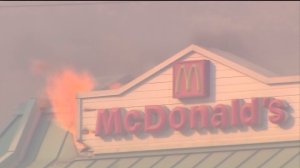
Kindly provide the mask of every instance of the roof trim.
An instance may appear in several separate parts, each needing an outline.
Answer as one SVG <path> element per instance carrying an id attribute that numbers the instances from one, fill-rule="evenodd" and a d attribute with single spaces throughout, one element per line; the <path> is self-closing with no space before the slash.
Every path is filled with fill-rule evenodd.
<path id="1" fill-rule="evenodd" d="M 14 135 L 13 139 L 11 140 L 8 148 L 6 152 L 2 157 L 0 155 L 0 167 L 4 166 L 11 164 L 18 164 L 25 155 L 26 154 L 26 150 L 31 139 L 30 138 L 33 132 L 33 131 L 30 126 L 38 121 L 37 116 L 38 118 L 38 114 L 34 113 L 34 109 L 36 102 L 34 99 L 30 99 L 22 106 L 20 106 L 20 108 L 18 112 L 13 119 L 9 121 L 9 125 L 14 124 L 14 123 L 18 117 L 22 116 L 21 121 L 20 119 L 20 124 Z M 3 132 L 10 128 L 6 127 L 3 131 Z"/>
<path id="2" fill-rule="evenodd" d="M 199 147 L 193 148 L 176 148 L 172 149 L 156 150 L 152 150 L 133 152 L 110 153 L 108 153 L 96 154 L 92 159 L 90 158 L 84 158 L 79 156 L 79 157 L 73 160 L 73 162 L 75 161 L 94 160 L 105 159 L 109 159 L 135 157 L 139 157 L 160 156 L 168 155 L 185 154 L 204 153 L 215 152 L 234 151 L 253 150 L 268 149 L 272 149 L 298 147 L 300 144 L 299 140 L 291 140 L 293 141 L 273 142 L 256 143 L 248 144 L 236 144 L 234 145 L 216 146 Z"/>
<path id="3" fill-rule="evenodd" d="M 291 76 L 269 77 L 257 72 L 242 65 L 245 64 L 246 60 L 240 59 L 244 62 L 241 64 L 237 62 L 239 61 L 230 60 L 207 50 L 196 45 L 192 44 L 171 57 L 143 74 L 125 85 L 118 89 L 110 90 L 93 91 L 82 93 L 77 93 L 77 98 L 81 99 L 86 98 L 104 97 L 109 96 L 115 96 L 123 94 L 125 92 L 158 72 L 176 61 L 186 56 L 191 53 L 198 53 L 214 61 L 219 62 L 236 70 L 246 75 L 263 83 L 271 85 L 272 84 L 295 83 L 300 82 L 300 75 Z"/>

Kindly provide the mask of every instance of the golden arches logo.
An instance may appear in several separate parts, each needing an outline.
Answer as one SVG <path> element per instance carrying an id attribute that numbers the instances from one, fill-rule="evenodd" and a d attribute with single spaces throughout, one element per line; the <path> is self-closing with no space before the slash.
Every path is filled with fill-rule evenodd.
<path id="1" fill-rule="evenodd" d="M 209 96 L 209 80 L 210 64 L 209 60 L 197 60 L 193 61 L 188 61 L 176 63 L 173 67 L 173 97 L 176 98 L 203 97 L 205 97 Z"/>
<path id="2" fill-rule="evenodd" d="M 176 75 L 175 90 L 176 94 L 177 93 L 181 90 L 178 89 L 181 88 L 182 78 L 184 74 L 185 84 L 185 89 L 186 91 L 190 91 L 191 90 L 192 80 L 192 75 L 194 72 L 194 76 L 196 79 L 196 87 L 197 91 L 200 91 L 200 82 L 199 69 L 196 64 L 191 65 L 191 67 L 187 68 L 188 67 L 184 64 L 181 64 L 178 71 L 176 73 L 177 77 Z"/>

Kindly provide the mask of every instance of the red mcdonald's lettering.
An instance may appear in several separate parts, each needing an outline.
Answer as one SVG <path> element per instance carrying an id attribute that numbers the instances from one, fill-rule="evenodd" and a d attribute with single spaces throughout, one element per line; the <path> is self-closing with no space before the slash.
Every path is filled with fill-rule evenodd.
<path id="1" fill-rule="evenodd" d="M 113 109 L 105 110 L 102 109 L 98 110 L 97 117 L 95 133 L 96 136 L 100 136 L 101 134 L 108 135 L 112 135 L 113 133 L 113 128 L 114 130 L 114 134 L 118 134 L 122 133 L 122 127 L 121 112 L 119 108 L 115 108 Z"/>
<path id="2" fill-rule="evenodd" d="M 200 128 L 207 128 L 209 125 L 209 107 L 205 105 L 201 105 L 203 106 L 197 106 L 191 107 L 190 118 L 190 128 L 195 129 L 197 128 L 199 123 L 200 123 Z"/>
<path id="3" fill-rule="evenodd" d="M 279 124 L 284 121 L 287 117 L 286 118 L 286 113 L 285 111 L 287 107 L 287 106 L 284 101 L 276 99 L 275 99 L 270 102 L 269 107 L 270 112 L 274 114 L 275 115 L 269 116 L 269 120 L 273 123 L 275 124 Z"/>
<path id="4" fill-rule="evenodd" d="M 228 107 L 227 109 L 226 105 L 220 104 L 218 105 L 216 105 L 213 111 L 214 113 L 211 119 L 211 122 L 212 126 L 222 128 L 226 127 L 228 124 Z"/>
<path id="5" fill-rule="evenodd" d="M 132 111 L 128 111 L 125 116 L 124 125 L 127 131 L 131 133 L 136 133 L 141 129 L 142 125 L 143 124 L 139 121 L 142 119 L 140 112 L 136 110 L 130 110 Z"/>
<path id="6" fill-rule="evenodd" d="M 175 108 L 170 112 L 169 117 L 169 121 L 170 127 L 176 129 L 174 130 L 179 130 L 183 128 L 184 128 L 185 125 L 187 121 L 187 115 L 186 117 L 188 110 L 189 109 L 182 107 L 177 107 Z M 179 120 L 179 122 L 177 121 L 175 120 Z"/>
<path id="7" fill-rule="evenodd" d="M 245 103 L 241 108 L 240 115 L 240 119 L 243 124 L 248 125 L 253 125 L 251 126 L 258 124 L 259 118 L 259 102 L 258 98 L 252 98 L 251 101 L 251 103 Z"/>
<path id="8" fill-rule="evenodd" d="M 98 110 L 95 133 L 96 136 L 111 136 L 120 134 L 125 132 L 135 134 L 141 131 L 149 133 L 156 133 L 166 126 L 178 131 L 183 131 L 183 128 L 199 129 L 212 127 L 217 128 L 235 127 L 244 126 L 253 126 L 259 124 L 260 118 L 259 112 L 264 108 L 268 108 L 271 115 L 269 115 L 268 120 L 274 124 L 282 124 L 288 117 L 288 105 L 286 101 L 275 99 L 271 99 L 262 106 L 259 101 L 265 99 L 257 98 L 252 98 L 250 102 L 242 104 L 242 99 L 235 99 L 231 101 L 231 106 L 220 104 L 215 105 L 213 109 L 211 105 L 201 105 L 189 107 L 179 106 L 169 110 L 168 108 L 161 105 L 155 105 L 145 106 L 144 112 L 132 109 L 127 112 L 122 113 L 121 108 L 103 109 Z"/>
<path id="9" fill-rule="evenodd" d="M 154 132 L 158 131 L 165 125 L 166 121 L 166 115 L 165 111 L 164 111 L 162 106 L 158 105 L 154 105 L 150 106 L 145 106 L 145 113 L 144 130 L 147 132 Z M 153 118 L 156 118 L 156 123 L 153 123 Z"/>
<path id="10" fill-rule="evenodd" d="M 240 104 L 240 100 L 236 99 L 234 99 L 234 101 L 233 99 L 231 103 L 232 105 L 231 123 L 231 126 L 238 126 L 240 123 L 239 118 Z"/>

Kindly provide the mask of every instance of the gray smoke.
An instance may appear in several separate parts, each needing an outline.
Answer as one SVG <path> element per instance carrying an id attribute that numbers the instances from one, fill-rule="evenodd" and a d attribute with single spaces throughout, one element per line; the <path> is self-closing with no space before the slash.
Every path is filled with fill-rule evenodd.
<path id="1" fill-rule="evenodd" d="M 152 67 L 193 43 L 208 48 L 215 48 L 226 51 L 262 66 L 280 75 L 292 75 L 299 74 L 300 18 L 299 2 L 0 2 L 0 74 L 1 78 L 0 87 L 0 124 L 13 113 L 13 109 L 28 98 L 36 96 L 43 86 L 43 79 L 30 74 L 29 67 L 31 60 L 43 60 L 53 67 L 61 67 L 69 64 L 77 69 L 85 69 L 90 71 L 95 77 L 116 76 L 131 74 L 137 75 Z"/>

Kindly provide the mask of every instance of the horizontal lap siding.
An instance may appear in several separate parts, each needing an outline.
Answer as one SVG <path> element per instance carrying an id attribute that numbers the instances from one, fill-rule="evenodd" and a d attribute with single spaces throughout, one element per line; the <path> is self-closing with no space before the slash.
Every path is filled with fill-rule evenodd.
<path id="1" fill-rule="evenodd" d="M 87 102 L 83 101 L 83 109 L 99 109 L 117 107 L 122 107 L 126 108 L 135 107 L 142 107 L 146 105 L 163 105 L 182 104 L 183 102 L 177 99 L 171 98 L 171 93 L 160 91 L 162 92 L 157 92 L 147 96 L 144 94 L 146 98 L 142 98 L 143 94 L 141 94 L 141 98 L 137 97 L 133 99 L 125 99 L 105 101 L 101 102 L 103 99 L 100 101 Z M 227 101 L 229 104 L 231 99 L 246 99 L 254 97 L 277 97 L 284 100 L 287 99 L 288 103 L 295 103 L 299 101 L 299 92 L 299 88 L 286 88 L 288 89 L 269 90 L 255 91 L 251 91 L 231 93 L 230 92 L 226 93 L 222 93 L 217 94 L 215 98 L 210 101 L 194 101 L 198 104 L 214 103 L 214 104 L 220 101 Z M 169 96 L 165 96 L 168 94 Z"/>
<path id="2" fill-rule="evenodd" d="M 134 109 L 143 111 L 145 105 L 165 105 L 171 109 L 177 106 L 184 106 L 188 107 L 201 104 L 215 105 L 220 103 L 230 105 L 232 99 L 245 99 L 246 102 L 250 102 L 252 97 L 272 97 L 284 100 L 292 107 L 291 115 L 294 122 L 293 126 L 287 129 L 281 128 L 268 121 L 268 130 L 254 130 L 250 128 L 246 131 L 237 130 L 236 132 L 224 132 L 220 130 L 216 133 L 207 132 L 206 134 L 196 133 L 187 136 L 175 131 L 169 136 L 165 138 L 157 138 L 150 136 L 144 139 L 139 139 L 134 135 L 127 140 L 123 139 L 119 140 L 111 140 L 111 142 L 105 142 L 100 138 L 93 135 L 94 134 L 83 135 L 83 142 L 90 146 L 98 153 L 123 151 L 161 149 L 179 148 L 201 146 L 210 146 L 232 144 L 238 144 L 262 142 L 269 142 L 291 140 L 299 139 L 300 99 L 300 84 L 284 84 L 271 86 L 260 82 L 228 67 L 213 61 L 212 69 L 213 79 L 211 87 L 216 87 L 211 90 L 211 97 L 207 99 L 195 101 L 194 103 L 188 102 L 183 102 L 177 99 L 172 98 L 172 68 L 167 69 L 141 83 L 141 84 L 122 96 L 117 96 L 98 98 L 82 99 L 82 110 L 83 108 L 82 128 L 86 128 L 90 130 L 94 130 L 96 123 L 96 109 L 120 107 L 126 108 L 127 110 Z M 186 60 L 193 60 L 204 57 L 193 55 Z"/>
<path id="3" fill-rule="evenodd" d="M 273 135 L 267 136 L 266 133 L 260 133 L 257 135 L 255 134 L 256 138 L 252 138 L 240 137 L 236 138 L 232 135 L 228 135 L 232 138 L 228 138 L 218 136 L 212 137 L 213 136 L 204 135 L 201 137 L 196 138 L 190 137 L 185 139 L 163 138 L 160 140 L 155 139 L 153 140 L 146 140 L 139 142 L 135 140 L 129 140 L 123 143 L 119 141 L 117 143 L 111 142 L 106 142 L 104 143 L 100 141 L 85 141 L 83 142 L 90 145 L 93 144 L 93 150 L 100 153 L 122 152 L 131 151 L 151 150 L 172 149 L 184 148 L 207 147 L 219 146 L 232 145 L 237 145 L 259 143 L 274 142 L 287 141 L 287 138 L 299 138 L 299 132 L 298 135 L 293 134 L 281 135 Z M 248 135 L 253 136 L 255 135 Z M 249 136 L 245 135 L 243 136 Z"/>
<path id="4" fill-rule="evenodd" d="M 91 113 L 93 114 L 83 120 L 82 122 L 84 127 L 85 128 L 89 130 L 95 130 L 96 123 L 96 119 L 95 118 L 97 114 L 95 113 Z M 290 116 L 293 121 L 298 123 L 300 119 L 299 119 L 300 117 L 299 113 L 294 113 L 290 114 L 292 116 Z M 269 123 L 269 127 L 271 128 L 275 127 L 276 129 L 278 126 L 277 124 Z M 268 114 L 268 116 L 272 116 L 274 114 Z M 267 119 L 266 119 L 262 122 L 267 122 Z M 299 125 L 300 127 L 300 124 Z"/>
<path id="5" fill-rule="evenodd" d="M 287 86 L 274 86 L 274 88 L 267 88 L 255 89 L 255 88 L 247 90 L 243 89 L 250 85 L 243 85 L 241 86 L 223 86 L 216 89 L 217 94 L 210 96 L 210 99 L 214 101 L 214 100 L 218 101 L 225 100 L 238 99 L 242 99 L 256 97 L 278 97 L 294 95 L 299 95 L 300 90 L 299 85 Z M 128 107 L 133 105 L 138 107 L 139 101 L 143 102 L 149 102 L 141 105 L 152 104 L 151 100 L 160 99 L 164 99 L 170 102 L 180 102 L 180 100 L 172 98 L 172 90 L 156 90 L 140 92 L 136 92 L 127 96 L 119 97 L 114 97 L 99 99 L 91 99 L 83 100 L 84 106 L 86 105 L 88 106 L 94 104 L 105 105 L 105 107 L 113 106 L 115 105 L 120 106 L 124 106 Z M 213 102 L 203 99 L 202 102 Z M 162 102 L 157 104 L 165 104 L 165 101 Z M 202 99 L 197 99 L 200 101 Z M 229 91 L 234 90 L 236 91 Z"/>
<path id="6" fill-rule="evenodd" d="M 263 84 L 257 83 L 257 81 L 251 79 L 246 77 L 235 77 L 236 80 L 233 80 L 223 79 L 222 82 L 220 78 L 215 85 L 217 86 L 217 89 L 222 90 L 227 88 L 231 88 L 234 89 L 233 86 L 239 88 L 245 87 L 242 89 L 245 90 L 244 88 L 247 87 L 253 87 L 253 89 L 262 88 L 269 88 L 269 87 Z M 164 90 L 170 90 L 172 89 L 172 85 L 170 85 L 171 81 L 167 81 L 165 82 L 149 83 L 145 84 L 139 88 L 136 89 L 135 92 L 139 92 L 154 91 L 159 90 L 157 91 Z M 282 86 L 282 88 L 286 88 L 288 86 Z M 130 94 L 126 95 L 129 96 Z M 235 90 L 230 90 L 233 91 Z"/>
<path id="7" fill-rule="evenodd" d="M 261 142 L 270 141 L 279 141 L 280 139 L 290 137 L 299 138 L 300 132 L 292 132 L 297 130 L 300 125 L 292 125 L 294 126 L 283 134 L 279 134 L 282 128 L 279 128 L 278 126 L 266 129 L 267 130 L 254 130 L 250 127 L 243 131 L 237 130 L 229 132 L 225 132 L 221 130 L 216 130 L 216 132 L 210 132 L 208 131 L 204 133 L 192 132 L 188 139 L 184 134 L 179 132 L 175 132 L 175 131 L 168 136 L 161 138 L 149 135 L 145 139 L 137 137 L 136 135 L 120 138 L 110 139 L 108 147 L 112 148 L 119 147 L 124 145 L 133 148 L 141 146 L 154 146 L 163 145 L 161 146 L 170 145 L 176 145 L 175 148 L 180 147 L 187 147 L 192 145 L 199 146 L 208 146 L 216 144 L 240 144 L 248 142 L 255 142 L 259 139 L 266 140 Z M 104 147 L 101 143 L 96 145 L 96 143 L 101 141 L 99 137 L 93 135 L 95 134 L 90 134 L 85 136 L 84 142 L 95 143 L 95 146 Z"/>
<path id="8" fill-rule="evenodd" d="M 126 108 L 127 110 L 131 110 L 135 109 L 140 110 L 144 110 L 145 105 L 164 105 L 168 107 L 169 109 L 173 108 L 177 106 L 184 106 L 188 108 L 189 107 L 197 105 L 206 105 L 213 106 L 217 104 L 220 104 L 231 105 L 231 99 L 223 100 L 218 100 L 215 102 L 208 102 L 210 103 L 202 102 L 187 104 L 182 103 L 184 102 L 178 101 L 171 101 L 171 99 L 167 99 L 163 98 L 159 99 L 160 98 L 156 98 L 154 99 L 149 99 L 149 104 L 143 104 L 144 102 L 143 100 L 137 101 L 137 104 L 132 105 L 130 104 L 122 106 L 122 105 L 121 101 L 119 106 L 109 106 L 110 104 L 106 102 L 101 102 L 104 104 L 96 103 L 98 102 L 93 102 L 85 103 L 84 112 L 84 117 L 92 117 L 91 115 L 99 109 L 104 109 L 117 107 Z M 279 99 L 286 101 L 288 105 L 292 108 L 294 112 L 299 109 L 300 103 L 300 95 L 295 95 L 291 96 L 276 96 L 272 98 Z M 244 98 L 242 99 L 246 102 L 251 102 L 251 100 L 248 96 L 248 98 Z"/>
<path id="9" fill-rule="evenodd" d="M 239 72 L 229 69 L 226 70 L 216 70 L 214 73 L 214 70 L 211 70 L 211 75 L 215 76 L 216 79 L 227 78 L 239 77 L 243 77 L 247 76 Z M 170 72 L 163 73 L 156 77 L 152 77 L 147 83 L 157 83 L 168 82 L 172 83 L 173 74 L 171 70 L 170 71 Z"/>

